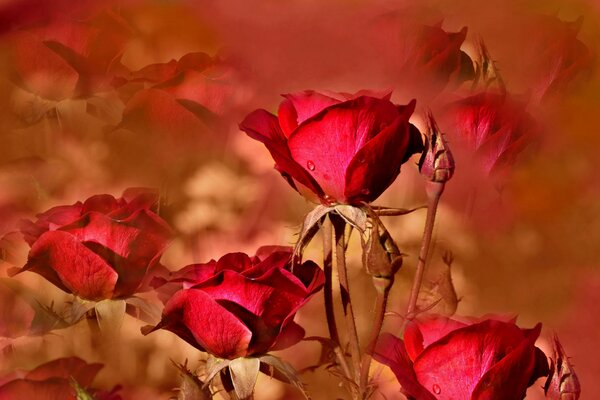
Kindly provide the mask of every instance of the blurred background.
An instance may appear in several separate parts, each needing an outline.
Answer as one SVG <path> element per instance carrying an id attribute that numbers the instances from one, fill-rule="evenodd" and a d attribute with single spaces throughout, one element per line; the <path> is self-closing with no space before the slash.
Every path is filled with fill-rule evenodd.
<path id="1" fill-rule="evenodd" d="M 118 344 L 119 351 L 94 339 L 93 328 L 84 321 L 72 327 L 42 335 L 29 335 L 27 314 L 32 303 L 61 305 L 70 298 L 36 274 L 26 273 L 8 280 L 7 269 L 25 264 L 28 248 L 18 231 L 19 221 L 58 205 L 70 204 L 101 192 L 119 196 L 126 187 L 158 187 L 163 203 L 160 213 L 178 233 L 162 261 L 171 270 L 236 251 L 252 254 L 261 244 L 293 244 L 305 214 L 315 207 L 291 189 L 275 170 L 267 149 L 238 130 L 238 123 L 256 107 L 275 112 L 283 94 L 306 89 L 354 92 L 362 89 L 393 90 L 392 101 L 401 105 L 416 97 L 417 109 L 411 122 L 423 129 L 423 115 L 431 108 L 457 156 L 456 173 L 442 200 L 426 287 L 444 298 L 436 311 L 461 315 L 512 314 L 524 328 L 543 322 L 543 336 L 537 345 L 548 351 L 552 334 L 557 332 L 580 377 L 584 398 L 600 397 L 600 361 L 595 350 L 600 338 L 600 182 L 595 163 L 599 137 L 594 119 L 600 106 L 600 80 L 596 66 L 600 29 L 600 7 L 593 0 L 535 1 L 422 1 L 316 1 L 230 0 L 221 2 L 137 0 L 84 1 L 0 0 L 0 272 L 1 282 L 0 376 L 17 368 L 29 369 L 52 358 L 74 355 L 105 364 L 94 385 L 108 389 L 120 383 L 124 399 L 169 398 L 180 379 L 171 361 L 198 366 L 204 356 L 167 331 L 142 337 L 138 330 L 145 323 L 127 317 Z M 466 98 L 486 90 L 501 94 L 513 103 L 491 129 L 506 130 L 527 145 L 506 156 L 484 154 L 461 140 L 460 110 Z M 406 256 L 395 287 L 384 331 L 398 331 L 415 267 L 425 214 L 423 210 L 384 221 Z M 313 398 L 341 398 L 345 395 L 324 367 L 314 369 L 322 353 L 316 342 L 304 342 L 280 355 L 301 371 Z M 375 204 L 409 209 L 425 204 L 425 193 L 413 159 L 406 164 L 396 182 Z M 359 241 L 355 236 L 350 245 L 351 288 L 362 334 L 366 337 L 375 293 L 361 269 Z M 328 335 L 319 294 L 295 317 L 311 337 Z M 300 393 L 263 375 L 257 386 L 257 399 L 295 398 Z M 389 369 L 374 367 L 381 393 L 374 398 L 394 398 L 399 388 Z M 474 80 L 482 59 L 494 60 L 493 81 Z M 304 256 L 321 263 L 320 242 L 316 239 Z M 542 398 L 537 383 L 527 398 Z M 451 268 L 441 259 L 451 252 Z M 449 267 L 456 297 L 447 279 Z M 482 42 L 489 54 L 482 56 Z"/>

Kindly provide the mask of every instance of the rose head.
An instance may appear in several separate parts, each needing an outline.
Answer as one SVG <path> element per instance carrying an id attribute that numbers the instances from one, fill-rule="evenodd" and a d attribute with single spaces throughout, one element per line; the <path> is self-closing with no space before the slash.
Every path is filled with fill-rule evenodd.
<path id="1" fill-rule="evenodd" d="M 378 96 L 372 93 L 360 92 L 353 95 L 345 94 L 326 95 L 312 91 L 284 95 L 285 99 L 279 106 L 278 117 L 264 110 L 257 110 L 248 115 L 240 125 L 240 129 L 266 146 L 275 161 L 275 167 L 286 179 L 292 187 L 311 200 L 319 201 L 327 205 L 338 203 L 357 205 L 375 200 L 395 179 L 399 173 L 401 165 L 413 154 L 422 151 L 422 140 L 419 131 L 408 121 L 416 106 L 414 101 L 405 106 L 397 106 L 389 101 L 390 95 Z"/>
<path id="2" fill-rule="evenodd" d="M 417 320 L 408 324 L 403 341 L 390 334 L 383 334 L 379 339 L 374 354 L 375 359 L 391 368 L 409 399 L 428 400 L 470 399 L 474 400 L 493 399 L 524 399 L 526 390 L 537 378 L 548 375 L 548 364 L 545 354 L 534 345 L 541 329 L 540 323 L 534 329 L 521 329 L 512 322 L 490 319 L 467 323 L 439 316 L 432 316 L 425 319 Z"/>
<path id="3" fill-rule="evenodd" d="M 296 312 L 324 283 L 323 273 L 317 265 L 309 261 L 292 267 L 292 248 L 274 248 L 260 249 L 256 256 L 250 257 L 242 253 L 229 253 L 217 261 L 187 266 L 175 275 L 175 281 L 181 283 L 183 288 L 172 295 L 165 305 L 161 322 L 145 334 L 161 328 L 172 331 L 192 345 L 217 357 L 231 359 L 263 354 L 271 350 L 281 349 L 293 345 L 303 337 L 305 331 L 292 320 Z"/>
<path id="4" fill-rule="evenodd" d="M 78 202 L 70 206 L 55 207 L 39 215 L 37 222 L 24 221 L 22 229 L 25 238 L 31 246 L 27 264 L 20 270 L 36 272 L 64 291 L 88 300 L 96 300 L 129 297 L 138 291 L 149 270 L 160 267 L 159 259 L 171 236 L 171 230 L 164 220 L 152 211 L 157 202 L 157 196 L 149 193 L 134 193 L 127 190 L 123 197 L 116 199 L 110 195 L 97 195 L 89 198 L 84 203 Z"/>

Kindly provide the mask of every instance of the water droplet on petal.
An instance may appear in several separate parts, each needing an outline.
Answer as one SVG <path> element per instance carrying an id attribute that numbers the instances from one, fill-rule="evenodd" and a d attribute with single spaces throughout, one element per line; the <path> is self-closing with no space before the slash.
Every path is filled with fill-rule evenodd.
<path id="1" fill-rule="evenodd" d="M 307 167 L 310 171 L 314 171 L 315 170 L 315 166 L 314 162 L 309 160 L 308 162 L 307 160 Z"/>
<path id="2" fill-rule="evenodd" d="M 360 193 L 366 196 L 367 196 L 371 193 L 369 189 L 368 188 L 365 188 L 361 189 Z"/>
<path id="3" fill-rule="evenodd" d="M 440 394 L 441 392 L 441 388 L 438 384 L 434 384 L 432 388 L 433 388 L 434 395 L 435 394 Z"/>
<path id="4" fill-rule="evenodd" d="M 324 195 L 322 198 L 322 203 L 328 206 L 332 206 L 332 205 L 336 204 L 336 202 L 334 198 L 329 195 Z"/>

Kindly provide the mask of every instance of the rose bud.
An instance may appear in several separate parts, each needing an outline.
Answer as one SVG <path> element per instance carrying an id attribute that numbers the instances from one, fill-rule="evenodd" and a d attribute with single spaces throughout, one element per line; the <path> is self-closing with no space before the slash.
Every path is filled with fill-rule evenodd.
<path id="1" fill-rule="evenodd" d="M 433 115 L 428 114 L 428 125 L 425 145 L 425 149 L 419 162 L 419 171 L 430 181 L 435 182 L 444 183 L 451 179 L 454 172 L 455 166 L 453 157 L 444 134 L 439 129 Z"/>
<path id="2" fill-rule="evenodd" d="M 538 127 L 533 118 L 524 110 L 525 106 L 513 100 L 505 94 L 499 94 L 484 92 L 461 100 L 451 105 L 449 111 L 454 122 L 455 130 L 450 132 L 456 141 L 467 155 L 475 158 L 482 172 L 486 175 L 500 172 L 513 164 L 516 158 L 535 138 L 538 131 Z"/>
<path id="3" fill-rule="evenodd" d="M 0 378 L 0 399 L 5 400 L 39 399 L 56 400 L 76 400 L 82 398 L 91 398 L 92 393 L 96 399 L 111 400 L 118 400 L 122 398 L 114 393 L 99 392 L 93 389 L 88 389 L 98 372 L 102 368 L 102 364 L 89 364 L 77 357 L 69 357 L 54 360 L 41 365 L 29 372 L 17 371 Z"/>
<path id="4" fill-rule="evenodd" d="M 404 341 L 390 334 L 381 334 L 374 352 L 374 359 L 390 367 L 396 376 L 404 394 L 410 399 L 428 400 L 459 399 L 523 399 L 527 388 L 539 378 L 548 375 L 548 364 L 544 353 L 534 345 L 541 331 L 541 323 L 532 329 L 521 329 L 512 321 L 489 319 L 472 322 L 464 322 L 439 316 L 430 316 L 425 318 L 414 320 L 409 323 L 404 334 Z"/>
<path id="5" fill-rule="evenodd" d="M 544 391 L 547 398 L 553 400 L 578 400 L 581 393 L 581 389 L 579 380 L 569 359 L 565 353 L 563 348 L 556 335 L 553 340 L 554 348 L 553 356 L 551 359 L 550 372 L 547 380 L 544 386 Z"/>
<path id="6" fill-rule="evenodd" d="M 157 203 L 157 195 L 150 193 L 136 193 L 128 189 L 123 197 L 117 199 L 110 195 L 98 195 L 72 205 L 55 207 L 39 215 L 36 222 L 24 221 L 22 229 L 25 238 L 31 246 L 27 263 L 19 272 L 26 271 L 36 272 L 64 291 L 88 300 L 125 298 L 135 294 L 153 269 L 164 268 L 158 263 L 172 233 L 170 227 L 153 210 Z"/>
<path id="7" fill-rule="evenodd" d="M 198 349 L 220 358 L 231 359 L 265 354 L 269 351 L 289 347 L 303 338 L 304 330 L 293 321 L 295 313 L 315 293 L 324 285 L 324 277 L 320 268 L 310 260 L 292 268 L 292 248 L 274 248 L 259 249 L 256 256 L 250 257 L 242 253 L 230 253 L 216 261 L 184 267 L 176 279 L 183 288 L 175 293 L 167 301 L 159 325 L 142 330 L 146 334 L 158 329 L 165 329 L 173 332 Z"/>
<path id="8" fill-rule="evenodd" d="M 352 95 L 340 93 L 327 95 L 311 91 L 284 95 L 285 99 L 279 106 L 278 117 L 260 108 L 248 115 L 240 125 L 240 129 L 266 146 L 275 161 L 275 167 L 294 188 L 310 200 L 329 205 L 339 203 L 357 205 L 375 200 L 398 176 L 401 165 L 409 159 L 411 155 L 422 150 L 422 140 L 419 131 L 408 121 L 416 106 L 414 101 L 404 106 L 397 106 L 389 101 L 391 94 L 380 96 L 362 91 Z"/>

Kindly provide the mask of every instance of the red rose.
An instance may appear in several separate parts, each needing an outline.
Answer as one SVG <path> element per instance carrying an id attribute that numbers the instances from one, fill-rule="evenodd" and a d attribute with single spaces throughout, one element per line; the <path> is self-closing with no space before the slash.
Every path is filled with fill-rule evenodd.
<path id="1" fill-rule="evenodd" d="M 131 296 L 139 289 L 149 270 L 159 267 L 159 260 L 171 234 L 171 228 L 151 209 L 156 205 L 157 199 L 156 195 L 145 193 L 134 195 L 127 190 L 123 198 L 116 199 L 110 195 L 97 195 L 87 199 L 84 203 L 78 202 L 70 206 L 55 207 L 38 216 L 38 220 L 34 223 L 26 221 L 22 229 L 25 238 L 31 246 L 27 263 L 21 271 L 30 271 L 38 273 L 63 290 L 89 300 L 113 299 Z"/>
<path id="2" fill-rule="evenodd" d="M 534 140 L 538 130 L 536 122 L 525 110 L 525 105 L 515 101 L 506 95 L 486 92 L 465 98 L 453 104 L 450 108 L 455 128 L 454 132 L 450 132 L 469 154 L 476 158 L 482 171 L 486 174 L 498 171 L 512 164 L 517 156 Z M 459 150 L 460 146 L 454 146 Z"/>
<path id="3" fill-rule="evenodd" d="M 217 357 L 231 359 L 264 354 L 269 351 L 288 347 L 299 341 L 304 335 L 304 330 L 292 320 L 296 312 L 324 283 L 323 273 L 317 265 L 310 261 L 291 267 L 292 249 L 274 247 L 260 250 L 254 258 L 242 253 L 230 253 L 215 261 L 187 266 L 174 276 L 184 288 L 178 291 L 166 302 L 161 322 L 145 334 L 161 328 L 172 331 L 192 345 Z"/>
<path id="4" fill-rule="evenodd" d="M 391 368 L 408 398 L 421 400 L 464 399 L 523 399 L 527 388 L 539 378 L 548 374 L 548 366 L 546 355 L 534 345 L 540 333 L 541 323 L 532 329 L 521 329 L 511 321 L 488 319 L 477 322 L 463 322 L 439 316 L 433 316 L 428 318 L 414 321 L 409 324 L 404 334 L 404 340 L 399 339 L 390 334 L 383 334 L 378 341 L 374 354 L 375 359 Z"/>
<path id="5" fill-rule="evenodd" d="M 114 393 L 99 392 L 87 389 L 101 368 L 102 364 L 89 364 L 77 357 L 68 357 L 54 360 L 46 363 L 28 372 L 18 371 L 0 378 L 0 400 L 44 399 L 51 400 L 75 400 L 79 398 L 76 392 L 76 386 L 94 394 L 98 399 L 111 400 L 118 400 L 122 398 Z"/>
<path id="6" fill-rule="evenodd" d="M 399 173 L 401 165 L 413 154 L 421 151 L 423 145 L 419 131 L 408 121 L 416 106 L 414 101 L 404 106 L 397 106 L 389 101 L 390 94 L 378 97 L 371 93 L 361 92 L 351 95 L 342 93 L 326 95 L 312 91 L 284 95 L 285 99 L 280 105 L 278 117 L 262 109 L 250 113 L 239 126 L 251 137 L 262 142 L 271 154 L 279 171 L 295 189 L 310 199 L 315 200 L 315 194 L 323 204 L 343 203 L 357 205 L 375 200 L 395 179 Z"/>

